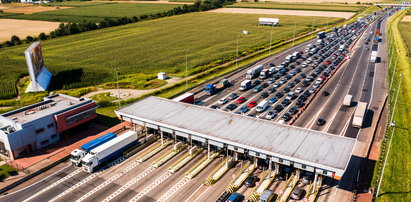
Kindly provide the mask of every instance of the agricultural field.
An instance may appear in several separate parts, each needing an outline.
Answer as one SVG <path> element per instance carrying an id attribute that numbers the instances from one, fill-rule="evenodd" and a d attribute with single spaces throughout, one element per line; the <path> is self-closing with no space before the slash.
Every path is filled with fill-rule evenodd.
<path id="1" fill-rule="evenodd" d="M 244 54 L 264 47 L 269 41 L 271 28 L 273 31 L 274 43 L 292 37 L 294 25 L 297 19 L 293 16 L 283 16 L 269 15 L 281 19 L 281 26 L 273 28 L 262 26 L 257 26 L 258 18 L 265 15 L 228 14 L 199 12 L 119 26 L 48 40 L 41 43 L 46 66 L 55 76 L 54 88 L 69 89 L 115 81 L 115 68 L 119 68 L 120 79 L 127 79 L 127 74 L 142 74 L 152 77 L 157 73 L 163 71 L 175 76 L 183 76 L 185 67 L 185 50 L 189 48 L 188 55 L 189 73 L 204 71 L 207 67 L 201 67 L 212 62 L 216 64 L 235 58 L 236 40 L 239 36 L 239 46 L 240 54 Z M 0 49 L 0 61 L 2 61 L 0 80 L 5 82 L 1 88 L 3 92 L 9 91 L 20 75 L 28 73 L 23 54 L 28 45 L 21 45 L 8 48 Z M 305 17 L 297 20 L 296 33 L 307 31 L 311 30 L 313 19 L 316 27 L 326 25 L 327 19 L 320 17 Z M 329 18 L 328 23 L 340 22 L 342 18 Z M 242 35 L 242 30 L 249 30 L 249 35 Z"/>
<path id="2" fill-rule="evenodd" d="M 106 3 L 76 2 L 65 2 L 58 5 L 72 7 L 72 8 L 60 9 L 30 14 L 22 15 L 10 15 L 5 17 L 9 18 L 20 19 L 38 20 L 47 21 L 70 22 L 79 22 L 84 21 L 97 22 L 101 22 L 105 18 L 114 18 L 127 17 L 140 16 L 145 14 L 149 14 L 163 12 L 170 10 L 180 5 L 170 4 L 153 4 L 119 3 Z"/>
<path id="3" fill-rule="evenodd" d="M 409 21 L 403 21 L 399 23 L 399 27 L 401 34 L 403 38 L 406 43 L 408 50 L 409 58 L 411 58 L 411 31 L 410 33 L 411 27 L 411 20 Z M 405 16 L 407 17 L 411 17 L 411 16 Z"/>
<path id="4" fill-rule="evenodd" d="M 229 5 L 225 7 L 232 8 L 255 8 L 272 9 L 295 10 L 301 10 L 324 11 L 329 11 L 350 12 L 355 12 L 359 11 L 364 8 L 366 7 L 364 6 L 358 5 L 352 4 L 354 5 L 340 4 L 319 4 L 297 3 L 287 3 L 267 2 L 239 2 L 241 3 L 237 3 L 230 5 Z"/>
<path id="5" fill-rule="evenodd" d="M 10 40 L 11 36 L 15 35 L 21 37 L 19 38 L 23 39 L 27 36 L 37 36 L 41 33 L 43 32 L 47 33 L 51 31 L 54 31 L 58 27 L 60 23 L 54 22 L 35 21 L 29 20 L 6 19 L 1 19 L 0 17 L 0 43 L 4 41 Z"/>

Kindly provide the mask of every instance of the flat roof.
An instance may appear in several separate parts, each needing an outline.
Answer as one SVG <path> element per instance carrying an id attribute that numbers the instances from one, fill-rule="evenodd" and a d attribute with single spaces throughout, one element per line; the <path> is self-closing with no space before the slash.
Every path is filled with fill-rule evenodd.
<path id="1" fill-rule="evenodd" d="M 65 109 L 83 102 L 88 102 L 91 100 L 87 98 L 78 98 L 62 94 L 56 94 L 54 95 L 48 96 L 43 99 L 43 101 L 24 107 L 2 114 L 0 115 L 7 118 L 17 123 L 23 124 L 51 114 L 54 114 Z"/>
<path id="2" fill-rule="evenodd" d="M 121 115 L 150 123 L 162 124 L 162 126 L 201 136 L 208 139 L 219 141 L 232 145 L 245 146 L 255 149 L 254 151 L 262 151 L 269 155 L 285 156 L 289 160 L 293 160 L 314 165 L 322 165 L 336 169 L 345 170 L 350 159 L 356 140 L 312 130 L 281 124 L 266 120 L 259 119 L 194 105 L 174 101 L 156 97 L 150 97 L 115 111 Z"/>

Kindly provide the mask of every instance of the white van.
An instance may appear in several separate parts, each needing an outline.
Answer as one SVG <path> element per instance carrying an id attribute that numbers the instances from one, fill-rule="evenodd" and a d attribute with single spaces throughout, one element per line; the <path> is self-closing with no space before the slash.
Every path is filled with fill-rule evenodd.
<path id="1" fill-rule="evenodd" d="M 257 104 L 256 111 L 261 113 L 262 112 L 268 107 L 269 102 L 266 100 L 261 101 L 258 105 Z"/>

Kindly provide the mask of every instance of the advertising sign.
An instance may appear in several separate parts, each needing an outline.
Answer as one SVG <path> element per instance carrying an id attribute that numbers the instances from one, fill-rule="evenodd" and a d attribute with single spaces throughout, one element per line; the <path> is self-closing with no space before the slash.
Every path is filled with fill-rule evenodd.
<path id="1" fill-rule="evenodd" d="M 44 61 L 42 53 L 41 46 L 39 42 L 34 42 L 25 52 L 26 60 L 28 67 L 29 73 L 32 80 L 32 81 L 36 79 L 39 73 L 44 66 Z"/>

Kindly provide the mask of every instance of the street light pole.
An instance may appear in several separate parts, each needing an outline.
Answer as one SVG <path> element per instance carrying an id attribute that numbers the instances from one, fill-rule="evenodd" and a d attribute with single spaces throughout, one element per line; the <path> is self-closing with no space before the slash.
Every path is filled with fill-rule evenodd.
<path id="1" fill-rule="evenodd" d="M 188 49 L 186 49 L 186 58 L 185 56 L 186 62 L 186 89 L 188 89 Z"/>

